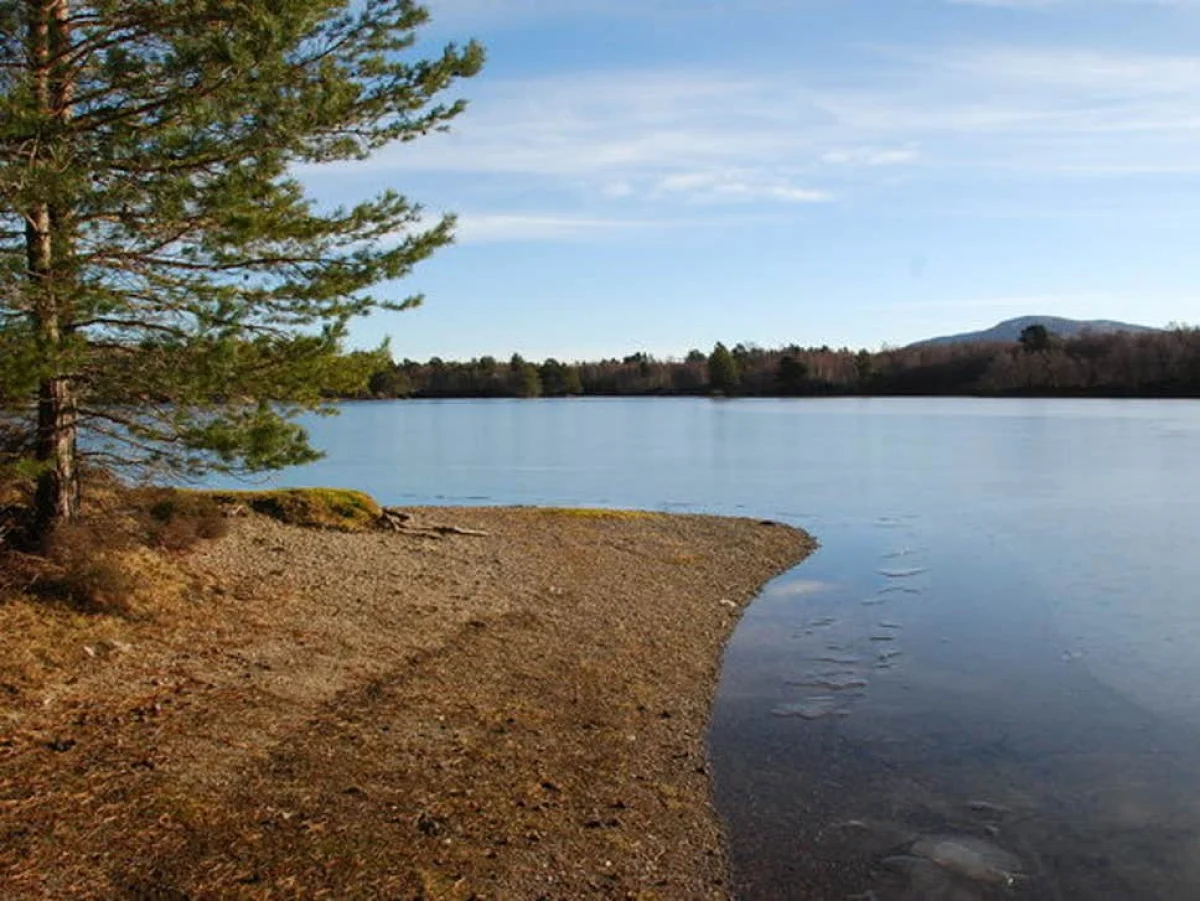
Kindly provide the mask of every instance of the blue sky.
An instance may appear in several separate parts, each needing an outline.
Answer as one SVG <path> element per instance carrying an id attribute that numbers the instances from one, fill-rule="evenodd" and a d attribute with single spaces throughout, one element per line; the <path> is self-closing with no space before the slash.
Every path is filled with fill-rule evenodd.
<path id="1" fill-rule="evenodd" d="M 316 195 L 343 199 L 392 185 L 428 208 L 460 214 L 459 239 L 388 292 L 426 294 L 425 307 L 356 323 L 352 343 L 365 347 L 390 334 L 397 358 L 508 356 L 577 360 L 647 352 L 664 357 L 735 342 L 870 347 L 980 327 L 1026 312 L 1158 324 L 1200 321 L 1200 0 L 432 0 L 428 42 L 477 37 L 490 51 L 486 72 L 458 87 L 472 105 L 450 133 L 387 149 L 368 161 L 305 174 Z"/>

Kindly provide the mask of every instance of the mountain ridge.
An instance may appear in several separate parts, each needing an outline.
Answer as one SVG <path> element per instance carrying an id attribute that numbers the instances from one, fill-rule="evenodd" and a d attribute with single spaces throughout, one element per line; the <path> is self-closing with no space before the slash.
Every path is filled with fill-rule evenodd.
<path id="1" fill-rule="evenodd" d="M 1025 315 L 1002 321 L 988 329 L 934 337 L 911 343 L 909 347 L 929 346 L 962 343 L 1001 342 L 1015 342 L 1019 340 L 1022 330 L 1034 325 L 1040 325 L 1056 336 L 1065 338 L 1074 337 L 1086 331 L 1101 334 L 1117 332 L 1155 332 L 1160 330 L 1147 326 L 1110 320 L 1080 320 L 1044 315 Z"/>

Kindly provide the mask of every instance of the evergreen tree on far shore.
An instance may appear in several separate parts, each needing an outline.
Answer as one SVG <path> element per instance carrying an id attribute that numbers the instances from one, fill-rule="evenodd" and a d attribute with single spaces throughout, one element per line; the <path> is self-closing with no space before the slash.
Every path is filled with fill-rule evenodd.
<path id="1" fill-rule="evenodd" d="M 740 381 L 738 364 L 724 343 L 718 342 L 709 356 L 707 361 L 709 390 L 713 393 L 732 394 L 736 391 Z"/>

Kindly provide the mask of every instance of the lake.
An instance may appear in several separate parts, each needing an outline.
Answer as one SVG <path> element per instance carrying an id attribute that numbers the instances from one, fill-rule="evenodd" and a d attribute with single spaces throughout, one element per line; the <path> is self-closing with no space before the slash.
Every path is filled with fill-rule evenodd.
<path id="1" fill-rule="evenodd" d="M 823 546 L 809 561 L 772 583 L 747 613 L 728 648 L 710 734 L 718 807 L 727 825 L 740 898 L 897 899 L 1200 899 L 1200 403 L 1181 401 L 902 399 L 770 400 L 586 399 L 579 400 L 346 403 L 339 419 L 313 419 L 310 431 L 328 459 L 273 479 L 280 485 L 333 484 L 366 489 L 386 504 L 552 504 L 724 513 L 782 520 L 810 530 Z"/>

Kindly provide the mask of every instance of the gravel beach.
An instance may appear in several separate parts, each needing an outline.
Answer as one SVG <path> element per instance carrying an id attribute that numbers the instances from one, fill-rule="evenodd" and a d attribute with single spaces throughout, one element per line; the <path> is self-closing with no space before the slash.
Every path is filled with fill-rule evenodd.
<path id="1" fill-rule="evenodd" d="M 726 898 L 726 862 L 713 809 L 704 734 L 722 650 L 744 605 L 764 582 L 802 559 L 814 546 L 806 535 L 782 525 L 724 518 L 516 508 L 410 510 L 412 531 L 351 534 L 296 528 L 255 515 L 235 520 L 231 533 L 172 560 L 182 575 L 176 601 L 143 615 L 91 618 L 30 609 L 6 612 L 1 652 L 31 661 L 0 676 L 0 898 L 426 898 L 431 899 Z M 21 644 L 23 634 L 54 637 L 53 666 Z"/>

